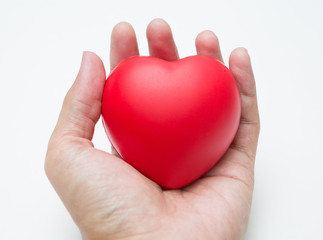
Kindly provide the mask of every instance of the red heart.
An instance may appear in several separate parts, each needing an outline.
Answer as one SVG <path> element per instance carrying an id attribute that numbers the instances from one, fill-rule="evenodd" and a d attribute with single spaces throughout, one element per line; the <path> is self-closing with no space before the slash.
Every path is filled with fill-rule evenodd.
<path id="1" fill-rule="evenodd" d="M 198 55 L 171 62 L 152 57 L 133 57 L 123 61 L 114 69 L 108 78 L 104 90 L 102 104 L 102 110 L 103 122 L 110 142 L 121 157 L 144 175 L 165 188 L 180 188 L 199 178 L 214 166 L 226 151 L 233 140 L 239 124 L 241 107 L 239 90 L 232 74 L 224 65 L 215 59 L 207 56 Z"/>

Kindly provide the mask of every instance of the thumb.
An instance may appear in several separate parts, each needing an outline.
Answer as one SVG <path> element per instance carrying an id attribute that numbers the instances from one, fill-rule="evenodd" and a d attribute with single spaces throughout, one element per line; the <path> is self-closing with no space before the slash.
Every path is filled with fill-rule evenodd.
<path id="1" fill-rule="evenodd" d="M 80 70 L 74 83 L 68 92 L 64 100 L 61 112 L 55 129 L 51 138 L 68 136 L 92 140 L 95 125 L 99 118 L 101 113 L 101 100 L 106 78 L 104 66 L 100 58 L 95 54 L 91 52 L 84 52 L 83 55 Z"/>

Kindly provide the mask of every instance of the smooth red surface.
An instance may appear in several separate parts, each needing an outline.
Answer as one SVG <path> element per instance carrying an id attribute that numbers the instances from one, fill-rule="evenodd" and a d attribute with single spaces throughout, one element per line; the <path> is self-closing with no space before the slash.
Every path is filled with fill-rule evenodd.
<path id="1" fill-rule="evenodd" d="M 235 79 L 229 70 L 221 63 L 215 59 L 207 56 L 198 55 L 171 62 L 165 61 L 158 58 L 138 56 L 123 61 L 115 68 L 108 78 L 104 90 L 102 102 L 102 113 L 105 129 L 111 143 L 122 158 L 143 174 L 165 188 L 180 188 L 199 178 L 209 170 L 218 161 L 228 148 L 234 137 L 238 127 L 240 118 L 240 95 Z"/>

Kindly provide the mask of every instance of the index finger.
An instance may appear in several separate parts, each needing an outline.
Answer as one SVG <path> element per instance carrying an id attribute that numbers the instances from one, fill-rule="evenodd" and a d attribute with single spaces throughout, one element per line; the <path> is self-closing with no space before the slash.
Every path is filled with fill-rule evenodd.
<path id="1" fill-rule="evenodd" d="M 121 22 L 116 25 L 112 31 L 111 37 L 110 52 L 110 68 L 111 70 L 117 66 L 120 62 L 130 57 L 139 55 L 139 52 L 136 37 L 135 32 L 133 28 L 129 23 L 125 22 Z"/>
<path id="2" fill-rule="evenodd" d="M 110 70 L 112 70 L 122 61 L 130 57 L 139 55 L 138 45 L 137 42 L 135 32 L 133 28 L 129 23 L 125 22 L 121 22 L 116 25 L 112 31 L 111 37 L 110 50 Z M 120 157 L 112 146 L 111 147 L 112 153 L 116 156 Z"/>

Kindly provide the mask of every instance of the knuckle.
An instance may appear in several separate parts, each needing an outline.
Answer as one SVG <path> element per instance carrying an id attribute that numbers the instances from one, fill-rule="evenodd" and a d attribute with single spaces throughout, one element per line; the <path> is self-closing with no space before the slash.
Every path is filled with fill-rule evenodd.
<path id="1" fill-rule="evenodd" d="M 53 172 L 55 169 L 56 163 L 57 163 L 59 148 L 58 144 L 56 143 L 51 139 L 52 140 L 49 140 L 47 151 L 45 159 L 44 168 L 46 174 L 49 179 L 50 179 L 53 174 Z"/>
<path id="2" fill-rule="evenodd" d="M 46 174 L 49 179 L 52 179 L 56 174 L 64 161 L 66 157 L 66 151 L 68 147 L 68 144 L 65 138 L 61 138 L 57 139 L 52 137 L 49 141 L 46 155 L 45 159 L 44 168 Z"/>
<path id="3" fill-rule="evenodd" d="M 48 147 L 46 155 L 44 169 L 45 167 L 45 172 L 49 179 L 59 176 L 60 172 L 64 171 L 73 167 L 73 164 L 79 157 L 81 155 L 88 151 L 88 149 L 93 148 L 93 144 L 90 140 L 86 140 L 79 138 L 66 135 L 61 136 L 57 136 L 53 137 L 49 140 Z"/>

